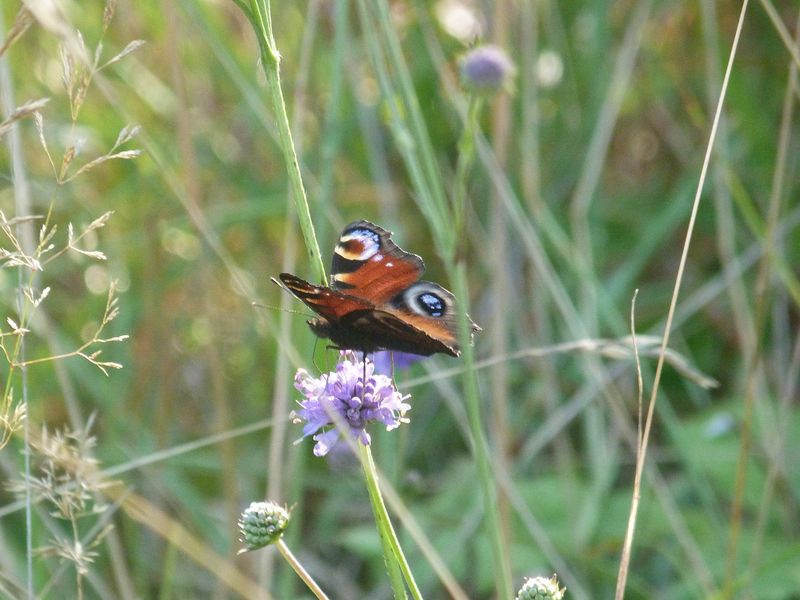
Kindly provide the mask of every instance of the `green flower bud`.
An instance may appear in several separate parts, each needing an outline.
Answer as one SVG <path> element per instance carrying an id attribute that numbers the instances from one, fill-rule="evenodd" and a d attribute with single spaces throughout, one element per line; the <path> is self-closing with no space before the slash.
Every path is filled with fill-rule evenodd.
<path id="1" fill-rule="evenodd" d="M 559 583 L 555 574 L 549 579 L 542 577 L 527 578 L 520 589 L 515 600 L 562 600 L 566 589 L 564 588 L 559 588 Z"/>
<path id="2" fill-rule="evenodd" d="M 240 540 L 245 546 L 239 553 L 250 551 L 272 544 L 281 537 L 289 522 L 289 513 L 287 509 L 269 501 L 263 502 L 252 502 L 249 507 L 242 512 L 239 520 Z"/>

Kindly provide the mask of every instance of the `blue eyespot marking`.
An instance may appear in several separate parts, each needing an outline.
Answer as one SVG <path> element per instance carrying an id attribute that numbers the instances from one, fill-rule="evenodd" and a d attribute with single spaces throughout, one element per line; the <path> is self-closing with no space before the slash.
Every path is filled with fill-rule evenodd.
<path id="1" fill-rule="evenodd" d="M 432 293 L 428 292 L 416 296 L 416 301 L 419 307 L 425 312 L 431 316 L 436 317 L 440 317 L 444 315 L 445 309 L 445 304 L 442 298 Z"/>

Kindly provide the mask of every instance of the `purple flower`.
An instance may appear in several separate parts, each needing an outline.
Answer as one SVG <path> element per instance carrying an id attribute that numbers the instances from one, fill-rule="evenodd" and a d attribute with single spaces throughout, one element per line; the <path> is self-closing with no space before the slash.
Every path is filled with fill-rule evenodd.
<path id="1" fill-rule="evenodd" d="M 460 68 L 462 84 L 468 89 L 475 92 L 493 92 L 508 86 L 515 72 L 514 66 L 503 49 L 497 46 L 491 45 L 477 46 L 466 53 L 461 59 Z"/>
<path id="2" fill-rule="evenodd" d="M 312 435 L 315 441 L 314 454 L 318 456 L 326 455 L 339 439 L 340 428 L 336 426 L 337 421 L 348 428 L 352 437 L 365 445 L 370 444 L 370 437 L 365 428 L 371 421 L 378 421 L 385 425 L 387 430 L 391 430 L 408 421 L 404 414 L 412 407 L 404 401 L 410 397 L 397 391 L 391 379 L 383 374 L 374 374 L 374 363 L 367 358 L 366 364 L 358 360 L 353 352 L 346 351 L 341 353 L 341 358 L 335 371 L 314 378 L 304 369 L 298 369 L 295 378 L 295 386 L 305 398 L 299 402 L 300 408 L 293 412 L 293 421 L 303 424 L 303 438 Z M 366 385 L 363 379 L 366 371 Z"/>

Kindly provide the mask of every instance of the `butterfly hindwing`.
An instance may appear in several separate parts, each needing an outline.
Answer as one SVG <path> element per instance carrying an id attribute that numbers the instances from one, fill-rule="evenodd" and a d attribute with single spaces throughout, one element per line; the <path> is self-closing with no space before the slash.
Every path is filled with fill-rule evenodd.
<path id="1" fill-rule="evenodd" d="M 433 328 L 423 329 L 428 324 L 420 322 L 415 324 L 404 315 L 377 309 L 367 311 L 358 311 L 346 315 L 342 323 L 347 329 L 358 333 L 360 338 L 368 338 L 374 342 L 377 348 L 389 349 L 397 351 L 427 356 L 439 352 L 448 354 L 452 356 L 458 356 L 459 352 L 456 343 L 446 343 L 436 335 L 441 334 L 447 340 L 450 336 L 445 330 L 437 331 Z"/>
<path id="2" fill-rule="evenodd" d="M 438 341 L 449 349 L 448 353 L 455 356 L 459 356 L 455 296 L 437 283 L 419 281 L 405 289 L 395 296 L 390 303 L 388 310 L 405 322 L 423 332 L 429 337 Z"/>

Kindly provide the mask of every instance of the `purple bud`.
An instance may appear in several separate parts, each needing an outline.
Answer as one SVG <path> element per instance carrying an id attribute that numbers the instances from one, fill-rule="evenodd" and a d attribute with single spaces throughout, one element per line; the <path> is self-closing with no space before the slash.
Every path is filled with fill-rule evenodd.
<path id="1" fill-rule="evenodd" d="M 460 66 L 462 85 L 469 90 L 475 92 L 493 92 L 508 86 L 515 73 L 515 67 L 505 52 L 500 47 L 492 45 L 485 45 L 474 48 L 466 53 L 461 59 Z"/>

